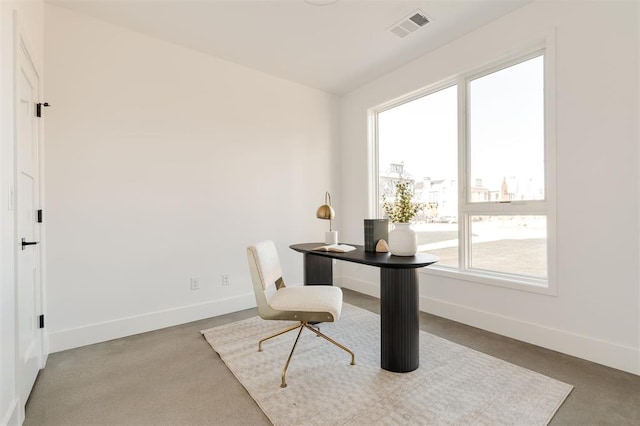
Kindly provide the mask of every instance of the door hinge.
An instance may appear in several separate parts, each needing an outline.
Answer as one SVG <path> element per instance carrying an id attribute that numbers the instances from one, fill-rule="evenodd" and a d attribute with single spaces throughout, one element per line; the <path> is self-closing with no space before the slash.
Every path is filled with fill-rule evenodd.
<path id="1" fill-rule="evenodd" d="M 47 107 L 51 106 L 49 103 L 45 102 L 43 103 L 37 103 L 36 106 L 36 116 L 38 117 L 42 117 L 42 107 Z"/>
<path id="2" fill-rule="evenodd" d="M 39 328 L 41 329 L 45 327 L 44 322 L 44 314 L 41 314 L 39 317 Z"/>
<path id="3" fill-rule="evenodd" d="M 42 209 L 38 209 L 40 210 L 37 210 L 37 223 L 42 223 L 43 221 L 43 213 Z"/>

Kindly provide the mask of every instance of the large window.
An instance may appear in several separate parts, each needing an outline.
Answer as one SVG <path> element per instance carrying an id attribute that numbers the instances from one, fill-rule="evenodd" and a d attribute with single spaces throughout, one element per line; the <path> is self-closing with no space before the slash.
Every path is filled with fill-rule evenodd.
<path id="1" fill-rule="evenodd" d="M 441 258 L 440 265 L 458 266 L 458 227 L 456 223 L 458 214 L 458 176 L 457 95 L 456 86 L 451 86 L 378 113 L 378 153 L 379 173 L 378 196 L 379 202 L 378 209 L 381 213 L 382 198 L 392 199 L 396 181 L 410 181 L 415 192 L 415 198 L 427 206 L 419 215 L 413 227 L 418 233 L 419 250 L 437 253 Z"/>
<path id="2" fill-rule="evenodd" d="M 419 236 L 419 250 L 440 256 L 439 269 L 542 287 L 547 287 L 549 274 L 548 249 L 549 220 L 548 211 L 549 153 L 545 127 L 545 52 L 539 51 L 472 74 L 453 79 L 449 83 L 388 105 L 375 111 L 378 178 L 378 213 L 382 218 L 381 199 L 392 197 L 395 181 L 409 181 L 413 186 L 416 200 L 426 206 L 413 225 Z"/>

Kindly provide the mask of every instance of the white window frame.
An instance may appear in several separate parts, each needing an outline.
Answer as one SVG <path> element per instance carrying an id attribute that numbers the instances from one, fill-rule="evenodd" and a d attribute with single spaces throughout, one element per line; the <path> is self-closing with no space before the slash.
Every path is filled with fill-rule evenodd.
<path id="1" fill-rule="evenodd" d="M 458 89 L 458 221 L 459 257 L 458 268 L 435 265 L 420 270 L 421 274 L 440 276 L 508 288 L 555 296 L 557 292 L 556 209 L 556 122 L 555 33 L 549 33 L 543 42 L 515 51 L 477 69 L 440 82 L 381 105 L 369 111 L 370 151 L 371 178 L 370 211 L 376 215 L 380 214 L 377 209 L 379 173 L 378 152 L 377 115 L 384 111 L 455 85 Z M 545 200 L 519 201 L 507 203 L 485 202 L 470 202 L 467 188 L 470 183 L 470 145 L 466 134 L 468 127 L 467 100 L 471 81 L 536 57 L 544 54 L 544 104 L 545 144 L 544 148 L 545 168 Z M 482 270 L 470 268 L 469 262 L 471 258 L 470 217 L 475 215 L 535 215 L 546 216 L 547 236 L 547 278 L 539 278 L 516 274 Z"/>

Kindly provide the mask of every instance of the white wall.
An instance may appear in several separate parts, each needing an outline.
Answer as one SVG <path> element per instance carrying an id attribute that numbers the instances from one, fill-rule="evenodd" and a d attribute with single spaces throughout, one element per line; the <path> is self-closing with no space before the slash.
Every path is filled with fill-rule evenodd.
<path id="1" fill-rule="evenodd" d="M 13 15 L 17 11 L 18 20 L 29 41 L 29 49 L 38 71 L 42 72 L 43 36 L 43 3 L 39 1 L 1 1 L 0 6 L 0 425 L 9 424 L 20 424 L 24 416 L 23 408 L 25 401 L 20 401 L 16 379 L 16 347 L 17 341 L 15 315 L 15 276 L 14 255 L 17 239 L 14 226 L 14 210 L 9 210 L 10 190 L 15 180 L 14 157 L 14 99 L 13 82 L 14 56 L 13 52 L 14 42 L 14 32 Z"/>
<path id="2" fill-rule="evenodd" d="M 338 134 L 338 100 L 334 96 L 117 27 L 55 6 L 46 5 L 46 99 L 54 106 L 47 111 L 47 176 L 46 187 L 48 239 L 48 329 L 52 352 L 130 334 L 255 306 L 245 252 L 247 244 L 264 239 L 274 239 L 281 255 L 286 280 L 302 278 L 302 257 L 288 248 L 291 243 L 321 239 L 327 224 L 315 218 L 315 210 L 324 200 L 324 190 L 332 190 L 331 158 Z M 200 291 L 190 291 L 190 277 L 200 277 Z M 231 285 L 221 286 L 221 274 L 231 275 Z"/>
<path id="3" fill-rule="evenodd" d="M 639 251 L 639 179 L 638 169 L 639 67 L 638 2 L 536 2 L 500 19 L 345 96 L 342 101 L 341 121 L 342 157 L 348 159 L 342 171 L 351 177 L 344 182 L 342 197 L 347 215 L 342 225 L 350 241 L 362 241 L 362 219 L 368 216 L 367 109 L 489 62 L 514 49 L 523 48 L 556 29 L 557 65 L 557 230 L 558 296 L 543 295 L 421 273 L 421 308 L 432 313 L 624 370 L 640 374 Z M 377 273 L 355 266 L 343 265 L 343 285 L 374 294 L 378 291 Z"/>

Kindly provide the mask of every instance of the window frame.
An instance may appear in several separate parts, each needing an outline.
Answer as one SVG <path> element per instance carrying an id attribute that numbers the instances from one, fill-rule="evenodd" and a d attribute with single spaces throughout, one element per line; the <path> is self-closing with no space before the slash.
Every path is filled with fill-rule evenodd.
<path id="1" fill-rule="evenodd" d="M 440 266 L 436 264 L 420 270 L 422 274 L 439 276 L 490 285 L 555 296 L 557 292 L 556 235 L 556 164 L 555 33 L 549 33 L 542 42 L 534 43 L 525 49 L 519 49 L 473 70 L 442 81 L 380 105 L 369 110 L 370 159 L 370 212 L 378 218 L 379 172 L 377 115 L 387 110 L 456 85 L 458 93 L 458 254 L 458 267 Z M 544 200 L 500 202 L 471 202 L 470 192 L 471 182 L 470 142 L 467 136 L 469 125 L 468 101 L 471 81 L 540 56 L 544 55 L 544 166 L 545 196 Z M 547 267 L 547 277 L 543 278 L 471 268 L 471 217 L 476 215 L 540 215 L 546 217 L 547 237 L 546 245 Z"/>
<path id="2" fill-rule="evenodd" d="M 441 81 L 426 88 L 414 91 L 373 108 L 368 111 L 368 131 L 370 146 L 368 164 L 370 165 L 369 172 L 370 191 L 369 192 L 369 215 L 377 217 L 381 214 L 378 207 L 379 191 L 379 159 L 378 118 L 378 114 L 407 103 L 457 85 L 458 81 L 458 77 L 453 77 Z"/>

